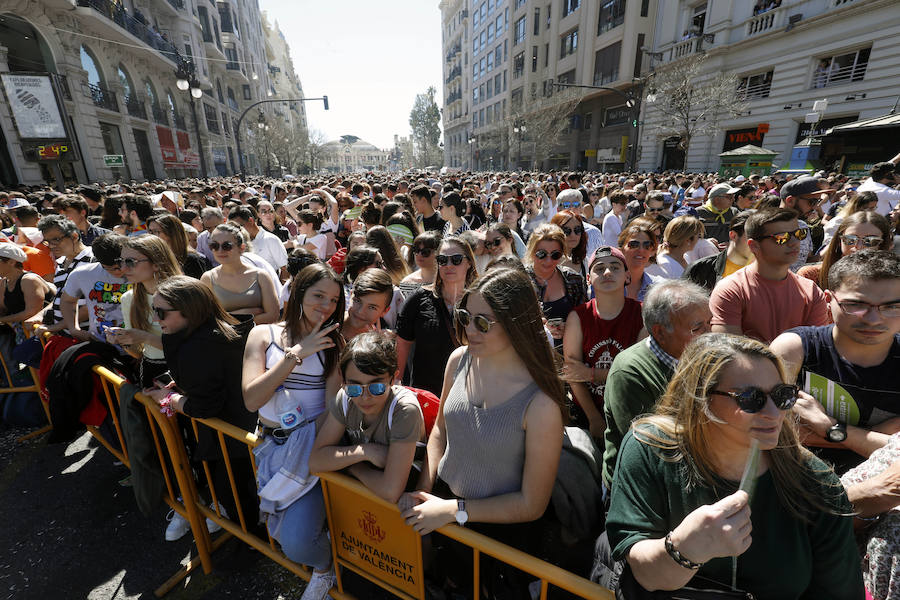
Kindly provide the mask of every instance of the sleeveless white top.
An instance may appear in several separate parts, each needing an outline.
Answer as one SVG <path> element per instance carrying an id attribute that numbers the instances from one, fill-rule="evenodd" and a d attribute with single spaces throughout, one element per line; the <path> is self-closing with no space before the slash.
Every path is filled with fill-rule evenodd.
<path id="1" fill-rule="evenodd" d="M 295 367 L 281 385 L 288 393 L 278 393 L 258 410 L 259 417 L 269 424 L 280 424 L 280 415 L 286 412 L 299 409 L 304 419 L 315 420 L 325 409 L 325 369 L 320 353 L 304 359 L 302 364 Z M 266 370 L 270 369 L 283 359 L 285 351 L 278 342 L 280 336 L 270 324 L 271 341 L 266 350 Z"/>

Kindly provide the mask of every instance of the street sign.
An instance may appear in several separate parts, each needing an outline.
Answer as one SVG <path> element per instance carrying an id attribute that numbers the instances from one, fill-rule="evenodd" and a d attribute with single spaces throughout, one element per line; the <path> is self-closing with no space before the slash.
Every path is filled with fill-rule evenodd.
<path id="1" fill-rule="evenodd" d="M 104 155 L 103 158 L 105 166 L 110 167 L 124 167 L 124 155 Z"/>

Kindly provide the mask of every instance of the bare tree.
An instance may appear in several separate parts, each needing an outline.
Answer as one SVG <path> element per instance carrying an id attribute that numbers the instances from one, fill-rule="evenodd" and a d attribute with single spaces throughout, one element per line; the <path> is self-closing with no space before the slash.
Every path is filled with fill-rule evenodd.
<path id="1" fill-rule="evenodd" d="M 280 121 L 274 131 L 268 132 L 270 141 L 270 148 L 280 167 L 287 172 L 296 172 L 302 164 L 307 153 L 308 139 L 306 131 L 299 127 L 290 128 L 286 123 Z"/>
<path id="2" fill-rule="evenodd" d="M 323 146 L 327 143 L 327 136 L 321 130 L 315 129 L 310 129 L 308 133 L 308 138 L 306 148 L 308 163 L 311 172 L 315 172 L 318 168 L 324 152 Z"/>
<path id="3" fill-rule="evenodd" d="M 646 106 L 656 113 L 654 123 L 647 123 L 661 139 L 676 137 L 681 139 L 680 145 L 685 153 L 685 163 L 691 142 L 696 136 L 717 133 L 720 120 L 737 117 L 746 109 L 746 101 L 738 90 L 739 78 L 732 73 L 704 74 L 704 65 L 708 55 L 701 54 L 674 62 L 657 70 L 651 86 L 651 94 L 655 95 L 654 101 Z"/>
<path id="4" fill-rule="evenodd" d="M 519 153 L 520 148 L 531 150 L 531 158 L 535 168 L 539 168 L 543 162 L 559 144 L 559 138 L 569 126 L 571 114 L 580 102 L 581 96 L 574 88 L 565 88 L 555 93 L 552 88 L 548 88 L 546 95 L 532 94 L 530 98 L 524 101 L 520 98 L 511 102 L 511 110 L 505 122 L 507 152 L 515 145 L 517 161 L 521 160 Z M 514 128 L 520 128 L 519 134 L 514 132 Z"/>

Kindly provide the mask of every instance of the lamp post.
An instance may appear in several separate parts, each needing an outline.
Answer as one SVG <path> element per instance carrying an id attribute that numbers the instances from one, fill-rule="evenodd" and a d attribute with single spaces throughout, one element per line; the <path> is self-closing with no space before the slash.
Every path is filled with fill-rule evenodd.
<path id="1" fill-rule="evenodd" d="M 470 148 L 470 169 L 475 172 L 474 153 L 474 146 L 476 139 L 474 135 L 470 135 L 467 140 Z"/>
<path id="2" fill-rule="evenodd" d="M 328 95 L 315 98 L 290 98 L 268 99 L 260 100 L 247 106 L 239 117 L 236 127 L 235 135 L 241 173 L 243 174 L 244 170 L 244 162 L 241 147 L 241 131 L 240 126 L 244 118 L 251 109 L 261 104 L 271 102 L 302 102 L 316 100 L 322 100 L 324 104 L 324 109 L 329 111 Z"/>
<path id="3" fill-rule="evenodd" d="M 270 177 L 270 159 L 267 133 L 270 128 L 267 122 L 264 114 L 260 108 L 257 119 L 257 126 L 261 135 L 262 133 L 264 140 L 264 152 L 266 156 L 266 163 L 265 176 Z"/>
<path id="4" fill-rule="evenodd" d="M 525 133 L 527 129 L 523 122 L 521 120 L 517 120 L 513 128 L 514 133 L 517 135 L 518 147 L 518 153 L 517 160 L 516 169 L 520 169 L 522 154 L 522 138 Z"/>
<path id="5" fill-rule="evenodd" d="M 611 87 L 562 83 L 556 83 L 555 86 L 559 88 L 563 87 L 604 90 L 612 92 L 618 95 L 624 99 L 626 106 L 631 110 L 631 124 L 632 132 L 631 148 L 629 154 L 629 170 L 633 172 L 637 170 L 637 152 L 640 130 L 639 126 L 640 108 L 645 82 L 643 79 L 639 79 L 639 85 L 634 85 L 626 92 Z M 648 97 L 648 102 L 653 100 Z M 634 92 L 637 87 L 637 93 Z"/>
<path id="6" fill-rule="evenodd" d="M 182 91 L 186 91 L 190 90 L 190 105 L 192 117 L 194 122 L 200 165 L 200 175 L 205 178 L 208 174 L 205 155 L 203 148 L 199 124 L 196 111 L 195 99 L 200 99 L 203 93 L 199 83 L 196 77 L 196 71 L 194 63 L 189 60 L 183 60 L 179 63 L 176 73 L 176 87 Z"/>

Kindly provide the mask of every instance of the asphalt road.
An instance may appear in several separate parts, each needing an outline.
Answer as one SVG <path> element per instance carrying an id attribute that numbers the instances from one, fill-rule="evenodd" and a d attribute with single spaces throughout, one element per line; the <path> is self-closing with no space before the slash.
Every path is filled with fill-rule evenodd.
<path id="1" fill-rule="evenodd" d="M 86 433 L 71 444 L 46 444 L 46 436 L 19 444 L 15 439 L 27 431 L 0 427 L 0 599 L 65 599 L 118 600 L 153 597 L 153 591 L 177 571 L 182 561 L 190 557 L 192 541 L 189 534 L 177 542 L 165 542 L 165 508 L 151 518 L 144 517 L 138 509 L 131 489 L 118 483 L 129 474 L 125 467 L 115 464 L 115 458 Z M 288 599 L 301 597 L 304 583 L 268 559 L 234 552 L 237 545 L 233 540 L 215 554 L 217 568 L 206 576 L 200 569 L 166 596 L 166 600 L 235 598 Z"/>

